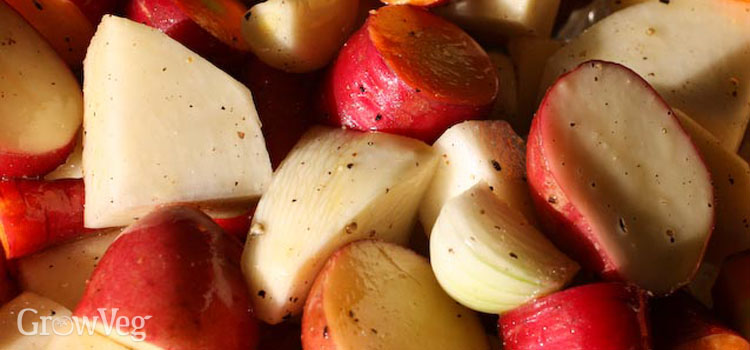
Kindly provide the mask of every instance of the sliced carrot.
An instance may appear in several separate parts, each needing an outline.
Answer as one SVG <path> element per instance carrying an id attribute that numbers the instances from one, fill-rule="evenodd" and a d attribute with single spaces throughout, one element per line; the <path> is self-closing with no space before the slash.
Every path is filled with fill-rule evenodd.
<path id="1" fill-rule="evenodd" d="M 68 0 L 5 0 L 6 3 L 12 7 L 34 27 L 50 44 L 69 66 L 76 68 L 80 67 L 85 56 L 87 48 L 95 30 L 91 22 L 81 11 L 76 4 Z"/>
<path id="2" fill-rule="evenodd" d="M 241 24 L 244 14 L 249 10 L 248 7 L 238 0 L 175 0 L 177 5 L 194 21 L 204 29 L 229 46 L 242 51 L 249 51 L 249 47 L 242 37 L 241 32 Z"/>
<path id="3" fill-rule="evenodd" d="M 422 9 L 411 6 L 396 5 L 382 7 L 369 18 L 369 37 L 387 64 L 406 84 L 425 93 L 430 94 L 437 100 L 445 103 L 482 105 L 492 102 L 498 92 L 497 78 L 489 58 L 483 49 L 467 34 L 455 25 Z"/>

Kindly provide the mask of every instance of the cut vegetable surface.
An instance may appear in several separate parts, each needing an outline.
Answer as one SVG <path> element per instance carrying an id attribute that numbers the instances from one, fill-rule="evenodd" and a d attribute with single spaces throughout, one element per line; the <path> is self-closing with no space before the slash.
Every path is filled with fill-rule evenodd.
<path id="1" fill-rule="evenodd" d="M 449 128 L 432 146 L 439 158 L 438 168 L 420 206 L 420 219 L 426 233 L 430 233 L 433 225 L 446 201 L 462 193 L 480 182 L 484 182 L 489 189 L 515 210 L 520 211 L 530 223 L 535 223 L 535 215 L 532 201 L 527 186 L 525 163 L 525 146 L 523 141 L 505 121 L 467 121 Z"/>
<path id="2" fill-rule="evenodd" d="M 80 130 L 76 138 L 75 145 L 65 162 L 49 173 L 44 176 L 45 180 L 49 181 L 67 179 L 83 179 L 82 156 L 83 151 L 82 134 Z"/>
<path id="3" fill-rule="evenodd" d="M 87 232 L 83 226 L 84 196 L 84 186 L 82 180 L 61 180 L 52 182 L 37 180 L 6 180 L 0 182 L 0 238 L 6 255 L 9 259 L 21 257 L 42 250 L 47 247 L 72 239 Z"/>
<path id="4" fill-rule="evenodd" d="M 711 289 L 718 275 L 720 266 L 726 257 L 750 249 L 750 202 L 746 199 L 750 191 L 750 166 L 734 152 L 727 151 L 713 135 L 679 110 L 674 111 L 683 127 L 698 148 L 712 176 L 716 199 L 715 220 L 715 226 L 704 257 L 698 272 L 689 286 L 690 292 L 706 305 L 712 305 L 711 296 Z"/>
<path id="5" fill-rule="evenodd" d="M 436 9 L 439 14 L 459 24 L 477 36 L 489 42 L 497 42 L 504 38 L 516 36 L 548 37 L 551 32 L 561 0 L 452 0 L 447 6 Z"/>
<path id="6" fill-rule="evenodd" d="M 85 223 L 87 227 L 98 228 L 127 225 L 156 207 L 167 203 L 197 203 L 208 206 L 212 202 L 251 202 L 261 195 L 270 180 L 271 168 L 257 116 L 249 90 L 231 77 L 156 29 L 122 18 L 106 16 L 92 41 L 85 64 L 86 113 L 83 160 L 86 191 Z"/>
<path id="7" fill-rule="evenodd" d="M 105 337 L 95 333 L 91 334 L 85 332 L 81 334 L 76 333 L 74 328 L 58 328 L 62 333 L 73 332 L 69 335 L 62 335 L 53 337 L 53 338 L 44 349 L 47 350 L 129 350 L 129 349 L 118 343 Z M 70 323 L 69 327 L 74 327 L 77 325 Z"/>
<path id="8" fill-rule="evenodd" d="M 55 336 L 52 331 L 53 322 L 59 322 L 71 316 L 71 311 L 53 301 L 35 294 L 26 292 L 20 295 L 0 308 L 0 348 L 11 350 L 45 350 L 47 346 Z M 35 328 L 37 333 L 27 335 L 20 332 L 34 332 Z M 48 331 L 44 334 L 40 331 L 43 326 Z"/>
<path id="9" fill-rule="evenodd" d="M 373 238 L 404 244 L 408 241 L 420 201 L 434 171 L 437 160 L 429 146 L 405 137 L 378 133 L 369 133 L 317 127 L 307 133 L 278 169 L 268 191 L 262 198 L 256 211 L 243 255 L 243 271 L 249 285 L 258 317 L 272 325 L 299 313 L 315 277 L 331 254 L 341 246 L 358 239 Z"/>
<path id="10" fill-rule="evenodd" d="M 499 199 L 483 182 L 448 201 L 441 211 L 430 238 L 430 260 L 436 276 L 441 285 L 453 298 L 469 308 L 486 313 L 499 314 L 517 307 L 530 300 L 559 290 L 572 279 L 578 271 L 578 264 L 568 258 L 556 248 L 543 234 L 538 231 L 520 214 Z"/>
<path id="11" fill-rule="evenodd" d="M 632 69 L 648 81 L 672 107 L 680 109 L 716 136 L 727 150 L 735 152 L 741 141 L 750 116 L 750 68 L 747 63 L 750 59 L 750 2 L 729 0 L 689 0 L 671 1 L 667 6 L 661 1 L 651 0 L 616 12 L 590 28 L 550 58 L 540 88 L 540 94 L 554 82 L 558 75 L 573 69 L 581 62 L 594 59 L 618 62 Z"/>
<path id="12" fill-rule="evenodd" d="M 532 194 L 549 234 L 563 249 L 589 268 L 609 278 L 622 279 L 636 284 L 654 293 L 668 293 L 689 282 L 697 269 L 713 227 L 714 201 L 710 175 L 697 150 L 667 105 L 645 81 L 632 71 L 617 64 L 591 60 L 583 64 L 570 73 L 563 76 L 550 88 L 533 121 L 527 149 L 527 165 Z"/>
<path id="13" fill-rule="evenodd" d="M 532 302 L 501 316 L 499 323 L 505 350 L 528 350 L 549 349 L 582 350 L 602 349 L 615 350 L 651 350 L 650 337 L 647 324 L 646 294 L 634 287 L 628 287 L 619 283 L 600 283 L 578 287 L 550 295 Z"/>
<path id="14" fill-rule="evenodd" d="M 359 0 L 268 0 L 255 5 L 246 13 L 242 22 L 242 34 L 255 55 L 270 66 L 289 72 L 309 72 L 323 67 L 329 64 L 354 28 L 358 13 Z"/>
<path id="15" fill-rule="evenodd" d="M 65 63 L 35 30 L 20 16 L 4 2 L 0 2 L 0 177 L 39 176 L 51 171 L 64 162 L 74 145 L 76 133 L 80 127 L 83 114 L 83 105 L 81 91 L 77 81 Z"/>
<path id="16" fill-rule="evenodd" d="M 12 7 L 28 21 L 47 41 L 68 65 L 74 68 L 80 68 L 90 40 L 94 33 L 94 25 L 72 0 L 5 0 L 6 3 Z"/>
<path id="17" fill-rule="evenodd" d="M 322 108 L 331 123 L 359 130 L 376 130 L 406 135 L 432 142 L 448 127 L 460 121 L 484 117 L 490 112 L 498 92 L 498 79 L 489 57 L 471 37 L 454 25 L 424 10 L 410 6 L 385 6 L 372 13 L 363 27 L 350 38 L 329 71 L 323 89 Z"/>
<path id="18" fill-rule="evenodd" d="M 484 350 L 490 348 L 480 322 L 474 313 L 455 303 L 438 285 L 427 261 L 416 253 L 395 245 L 373 241 L 360 241 L 342 248 L 330 258 L 316 281 L 305 307 L 302 329 L 302 340 L 304 349 L 398 349 L 403 350 L 426 349 Z"/>
<path id="19" fill-rule="evenodd" d="M 242 40 L 241 27 L 241 20 L 247 9 L 243 2 L 239 0 L 174 0 L 177 5 L 181 8 L 186 15 L 203 28 L 225 44 L 235 49 L 248 52 L 249 48 L 246 42 Z"/>
<path id="20" fill-rule="evenodd" d="M 258 331 L 240 269 L 241 244 L 226 234 L 207 216 L 196 210 L 182 207 L 168 207 L 154 212 L 128 228 L 113 242 L 94 271 L 83 297 L 73 313 L 78 317 L 86 317 L 92 321 L 96 315 L 115 313 L 132 321 L 136 317 L 152 316 L 138 330 L 137 325 L 116 323 L 116 331 L 107 332 L 102 322 L 95 325 L 96 331 L 136 350 L 173 349 L 199 349 L 252 350 L 257 343 Z M 135 336 L 143 335 L 140 342 Z"/>
<path id="21" fill-rule="evenodd" d="M 242 52 L 224 43 L 207 31 L 197 23 L 179 6 L 175 0 L 131 0 L 126 3 L 124 11 L 128 18 L 158 29 L 203 57 L 220 66 L 231 70 L 232 66 L 243 61 Z"/>
<path id="22" fill-rule="evenodd" d="M 46 249 L 42 252 L 22 258 L 17 261 L 17 280 L 22 290 L 32 292 L 55 301 L 72 310 L 79 302 L 92 272 L 109 246 L 119 233 L 120 229 L 113 229 L 91 234 L 84 238 Z"/>

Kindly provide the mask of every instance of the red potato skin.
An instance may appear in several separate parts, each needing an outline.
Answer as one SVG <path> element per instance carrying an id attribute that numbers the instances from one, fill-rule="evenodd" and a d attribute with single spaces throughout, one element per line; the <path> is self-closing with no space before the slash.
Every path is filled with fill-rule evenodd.
<path id="1" fill-rule="evenodd" d="M 527 174 L 532 199 L 537 210 L 539 220 L 546 229 L 545 233 L 552 241 L 564 251 L 575 257 L 577 261 L 590 270 L 601 272 L 604 276 L 617 277 L 616 268 L 605 252 L 595 246 L 595 240 L 592 228 L 583 216 L 569 200 L 555 179 L 543 154 L 543 141 L 541 133 L 541 117 L 534 117 L 528 137 L 526 154 Z"/>
<path id="2" fill-rule="evenodd" d="M 126 3 L 124 11 L 127 18 L 158 29 L 203 57 L 225 70 L 232 71 L 234 67 L 246 59 L 246 54 L 227 46 L 201 27 L 194 21 L 176 4 L 175 0 L 130 0 Z"/>
<path id="3" fill-rule="evenodd" d="M 151 213 L 122 233 L 109 248 L 94 271 L 81 301 L 74 311 L 75 316 L 92 318 L 98 314 L 98 308 L 110 309 L 119 308 L 118 315 L 130 318 L 147 315 L 153 316 L 142 330 L 146 335 L 146 342 L 165 349 L 201 349 L 242 350 L 255 349 L 258 339 L 258 325 L 249 302 L 249 297 L 239 265 L 243 245 L 223 232 L 209 217 L 197 210 L 185 207 L 166 207 Z"/>
<path id="4" fill-rule="evenodd" d="M 716 320 L 709 310 L 685 292 L 678 292 L 669 297 L 653 302 L 651 311 L 654 337 L 654 344 L 657 349 L 704 350 L 750 350 L 750 344 L 739 335 Z"/>
<path id="5" fill-rule="evenodd" d="M 242 80 L 252 93 L 256 109 L 262 124 L 262 129 L 273 168 L 276 169 L 302 136 L 313 125 L 314 121 L 309 112 L 314 107 L 313 95 L 319 83 L 319 73 L 296 74 L 282 71 L 271 67 L 256 58 L 251 58 L 246 66 L 243 73 Z"/>
<path id="6" fill-rule="evenodd" d="M 16 152 L 11 152 L 0 149 L 0 178 L 30 178 L 44 175 L 52 171 L 65 162 L 68 156 L 72 151 L 76 142 L 76 138 L 74 134 L 70 141 L 64 146 L 59 149 L 39 154 L 24 154 Z"/>
<path id="7" fill-rule="evenodd" d="M 494 91 L 492 99 L 480 104 L 446 101 L 450 98 L 437 98 L 431 94 L 407 83 L 388 63 L 373 41 L 370 28 L 374 20 L 371 14 L 364 26 L 354 33 L 343 47 L 324 79 L 319 109 L 328 123 L 362 131 L 374 130 L 414 137 L 429 143 L 433 142 L 449 127 L 461 121 L 485 118 L 490 112 L 498 91 L 498 82 L 493 70 L 494 85 L 486 88 Z M 412 8 L 409 6 L 387 6 L 379 9 L 377 13 L 384 9 L 397 7 Z M 486 63 L 491 70 L 490 58 L 486 56 Z M 454 26 L 446 21 L 444 26 Z"/>
<path id="8" fill-rule="evenodd" d="M 63 180 L 53 181 L 31 180 L 7 180 L 0 182 L 0 239 L 5 250 L 5 256 L 9 259 L 22 257 L 93 231 L 84 229 L 83 217 L 84 205 L 84 185 L 82 180 Z"/>
<path id="9" fill-rule="evenodd" d="M 73 0 L 38 0 L 34 1 L 24 0 L 4 0 L 7 4 L 14 8 L 50 45 L 57 53 L 71 68 L 75 70 L 80 68 L 90 41 L 96 28 Z"/>
<path id="10" fill-rule="evenodd" d="M 557 246 L 570 255 L 587 269 L 596 273 L 609 280 L 623 280 L 616 266 L 604 249 L 596 246 L 597 239 L 590 223 L 569 199 L 557 181 L 550 167 L 545 154 L 545 146 L 542 125 L 547 114 L 546 108 L 550 89 L 546 93 L 532 122 L 527 141 L 526 160 L 528 182 L 532 199 L 536 209 L 540 222 L 545 229 L 545 233 Z M 560 76 L 553 86 L 577 70 L 588 65 L 598 62 L 610 65 L 620 65 L 615 63 L 600 61 L 589 61 L 581 64 L 575 69 Z M 634 72 L 633 76 L 640 80 L 647 86 L 651 86 Z M 654 91 L 654 93 L 669 110 L 668 104 Z M 698 268 L 698 264 L 695 265 L 694 274 Z M 696 147 L 696 153 L 700 153 Z"/>
<path id="11" fill-rule="evenodd" d="M 750 340 L 750 250 L 733 256 L 727 259 L 724 263 L 716 283 L 712 291 L 715 309 L 720 318 L 740 332 L 746 338 Z"/>
<path id="12" fill-rule="evenodd" d="M 618 283 L 599 283 L 574 288 L 544 297 L 513 310 L 500 317 L 499 326 L 506 350 L 589 350 L 596 349 L 619 350 L 633 350 L 652 349 L 650 342 L 647 319 L 647 302 L 645 293 L 637 288 Z"/>

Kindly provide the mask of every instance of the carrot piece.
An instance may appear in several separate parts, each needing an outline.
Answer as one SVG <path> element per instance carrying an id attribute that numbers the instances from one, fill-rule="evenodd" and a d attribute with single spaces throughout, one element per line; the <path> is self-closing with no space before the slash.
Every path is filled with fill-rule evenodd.
<path id="1" fill-rule="evenodd" d="M 387 6 L 378 10 L 370 19 L 369 34 L 371 40 L 389 67 L 407 84 L 446 103 L 484 105 L 493 101 L 498 91 L 497 79 L 492 65 L 485 51 L 465 32 L 453 24 L 424 10 L 408 6 Z"/>
<path id="2" fill-rule="evenodd" d="M 237 0 L 175 0 L 177 5 L 194 21 L 204 29 L 213 35 L 227 45 L 241 51 L 250 51 L 249 45 L 242 39 L 241 31 L 241 24 L 243 17 L 249 8 L 241 2 Z"/>
<path id="3" fill-rule="evenodd" d="M 42 181 L 36 180 L 8 180 L 0 182 L 0 239 L 8 259 L 18 258 L 38 251 L 91 231 L 85 230 L 83 223 L 84 197 L 84 186 L 81 180 Z"/>

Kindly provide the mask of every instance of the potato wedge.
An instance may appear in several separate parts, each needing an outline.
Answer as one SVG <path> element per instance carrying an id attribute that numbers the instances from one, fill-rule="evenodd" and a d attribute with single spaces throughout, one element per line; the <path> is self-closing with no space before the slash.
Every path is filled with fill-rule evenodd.
<path id="1" fill-rule="evenodd" d="M 359 0 L 268 0 L 252 7 L 245 15 L 242 24 L 242 35 L 249 45 L 253 53 L 270 66 L 290 72 L 308 72 L 324 67 L 332 60 L 353 29 L 358 13 Z"/>
<path id="2" fill-rule="evenodd" d="M 238 203 L 253 203 L 263 192 L 271 179 L 271 165 L 250 91 L 227 74 L 156 29 L 119 17 L 105 16 L 94 37 L 84 64 L 86 109 L 83 160 L 86 194 L 85 225 L 93 229 L 128 225 L 157 207 L 172 203 L 189 203 L 199 205 Z"/>

